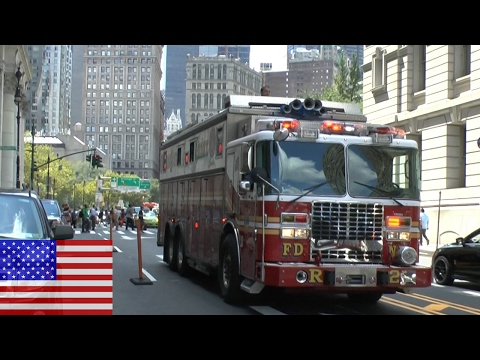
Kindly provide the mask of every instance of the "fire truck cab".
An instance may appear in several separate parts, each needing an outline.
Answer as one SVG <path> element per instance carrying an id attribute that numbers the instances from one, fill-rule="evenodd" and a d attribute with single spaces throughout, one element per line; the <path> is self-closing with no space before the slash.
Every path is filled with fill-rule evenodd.
<path id="1" fill-rule="evenodd" d="M 418 148 L 416 141 L 407 139 L 404 130 L 389 126 L 369 124 L 356 105 L 307 99 L 231 95 L 225 99 L 224 109 L 208 119 L 188 126 L 169 136 L 161 147 L 161 163 L 158 235 L 157 245 L 164 246 L 164 259 L 172 270 L 186 277 L 193 269 L 217 276 L 222 297 L 229 303 L 239 301 L 243 293 L 258 294 L 266 287 L 282 288 L 288 291 L 321 291 L 346 294 L 354 301 L 377 302 L 383 294 L 431 286 L 431 268 L 419 265 L 420 176 Z"/>

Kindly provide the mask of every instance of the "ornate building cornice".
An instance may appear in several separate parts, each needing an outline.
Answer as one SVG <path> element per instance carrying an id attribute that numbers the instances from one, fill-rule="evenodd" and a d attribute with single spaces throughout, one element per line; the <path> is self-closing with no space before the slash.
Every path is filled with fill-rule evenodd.
<path id="1" fill-rule="evenodd" d="M 4 92 L 9 94 L 13 94 L 14 96 L 18 83 L 17 78 L 16 78 L 14 73 L 4 73 Z"/>

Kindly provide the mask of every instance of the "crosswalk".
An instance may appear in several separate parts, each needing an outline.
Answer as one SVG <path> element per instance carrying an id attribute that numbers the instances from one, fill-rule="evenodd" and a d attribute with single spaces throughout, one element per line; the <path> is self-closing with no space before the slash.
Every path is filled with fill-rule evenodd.
<path id="1" fill-rule="evenodd" d="M 121 229 L 123 230 L 118 229 L 120 230 L 114 230 L 115 233 L 120 235 L 124 238 L 125 237 L 129 237 L 130 239 L 130 234 L 134 235 L 136 239 L 137 231 L 138 230 L 130 230 L 132 229 L 126 230 Z M 94 234 L 99 233 L 100 235 L 105 234 L 103 235 L 107 235 L 111 234 L 109 229 L 102 228 L 98 228 L 94 231 L 90 230 L 89 234 Z M 145 236 L 145 234 L 150 235 L 154 235 L 157 233 L 147 230 L 145 230 L 142 234 L 142 236 Z M 75 234 L 78 235 L 82 233 L 81 229 L 75 229 Z"/>

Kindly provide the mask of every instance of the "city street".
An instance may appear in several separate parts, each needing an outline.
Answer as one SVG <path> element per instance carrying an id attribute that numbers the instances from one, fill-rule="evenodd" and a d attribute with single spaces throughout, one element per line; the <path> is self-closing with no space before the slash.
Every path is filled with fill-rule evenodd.
<path id="1" fill-rule="evenodd" d="M 364 305 L 352 304 L 344 295 L 319 295 L 305 296 L 286 294 L 279 296 L 266 296 L 249 299 L 245 305 L 239 306 L 228 305 L 220 297 L 215 279 L 195 272 L 188 278 L 184 278 L 171 271 L 163 261 L 163 248 L 156 245 L 156 229 L 148 229 L 142 235 L 142 265 L 140 271 L 138 257 L 138 245 L 136 239 L 136 231 L 122 229 L 113 230 L 114 246 L 116 250 L 113 254 L 114 260 L 114 278 L 113 315 L 330 315 L 334 314 L 361 315 L 371 315 L 375 314 L 390 315 L 422 314 L 427 315 L 480 315 L 479 299 L 480 295 L 480 285 L 455 280 L 454 286 L 447 287 L 434 284 L 429 288 L 416 290 L 410 294 L 385 295 L 376 305 Z M 95 232 L 81 234 L 78 228 L 75 238 L 108 239 L 110 231 L 108 226 L 96 226 Z M 434 248 L 426 246 L 420 250 L 421 264 L 429 265 Z M 150 284 L 134 284 L 130 279 L 142 279 Z"/>

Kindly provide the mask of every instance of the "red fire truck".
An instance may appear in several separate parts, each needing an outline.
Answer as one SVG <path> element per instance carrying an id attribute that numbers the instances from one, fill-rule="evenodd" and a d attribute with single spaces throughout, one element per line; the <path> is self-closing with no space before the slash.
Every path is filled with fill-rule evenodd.
<path id="1" fill-rule="evenodd" d="M 223 110 L 201 122 L 190 125 L 170 135 L 161 147 L 161 164 L 158 235 L 157 245 L 164 246 L 164 260 L 172 270 L 186 277 L 193 269 L 218 277 L 221 295 L 227 303 L 237 302 L 244 293 L 258 294 L 265 288 L 282 288 L 286 291 L 321 291 L 347 294 L 352 301 L 375 303 L 383 295 L 431 285 L 431 268 L 418 265 L 419 258 L 420 178 L 418 147 L 416 141 L 407 139 L 404 130 L 395 127 L 369 124 L 356 105 L 305 99 L 232 95 L 225 98 Z"/>

